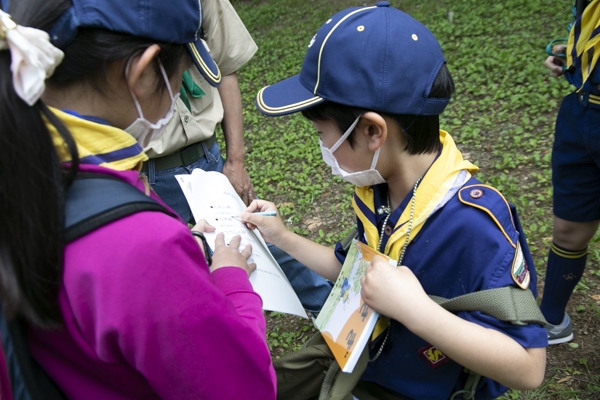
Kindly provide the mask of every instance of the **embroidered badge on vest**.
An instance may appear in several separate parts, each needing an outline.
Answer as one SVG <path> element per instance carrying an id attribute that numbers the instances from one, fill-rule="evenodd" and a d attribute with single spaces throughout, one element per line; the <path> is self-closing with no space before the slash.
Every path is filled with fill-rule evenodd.
<path id="1" fill-rule="evenodd" d="M 447 356 L 446 356 L 438 349 L 435 346 L 429 345 L 419 350 L 419 354 L 434 368 L 436 368 L 450 360 Z"/>
<path id="2" fill-rule="evenodd" d="M 530 280 L 530 275 L 527 264 L 522 251 L 520 243 L 517 242 L 517 246 L 512 266 L 511 275 L 514 281 L 520 288 L 525 289 L 529 288 Z"/>

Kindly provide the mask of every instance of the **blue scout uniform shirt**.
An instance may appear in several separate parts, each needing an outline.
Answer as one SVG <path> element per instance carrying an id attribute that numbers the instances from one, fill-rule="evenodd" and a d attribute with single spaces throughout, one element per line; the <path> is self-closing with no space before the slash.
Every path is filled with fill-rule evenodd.
<path id="1" fill-rule="evenodd" d="M 409 245 L 402 264 L 412 269 L 427 294 L 450 298 L 480 290 L 526 284 L 527 271 L 520 268 L 514 257 L 520 246 L 529 274 L 529 288 L 537 295 L 534 265 L 515 211 L 495 189 L 482 184 L 472 177 L 447 204 L 429 217 L 422 229 Z M 416 399 L 448 399 L 455 390 L 462 389 L 467 376 L 462 367 L 397 322 L 392 320 L 390 334 L 382 352 L 377 360 L 369 364 L 361 379 L 374 382 L 401 396 Z M 547 333 L 544 327 L 537 325 L 518 326 L 501 321 L 479 312 L 459 312 L 460 317 L 484 327 L 501 331 L 526 348 L 547 347 Z M 478 386 L 476 399 L 492 399 L 504 393 L 508 388 L 483 376 Z M 410 204 L 411 192 L 400 206 L 394 210 L 387 223 L 389 227 L 384 235 L 382 249 L 405 206 Z M 387 203 L 387 184 L 373 186 L 374 191 L 375 211 Z M 342 263 L 345 258 L 345 254 L 339 242 L 336 246 L 336 255 Z M 377 353 L 383 333 L 372 345 L 371 358 Z M 376 213 L 377 223 L 380 233 L 386 214 Z M 364 228 L 358 219 L 359 238 L 364 242 Z"/>
<path id="2" fill-rule="evenodd" d="M 600 68 L 594 68 L 594 69 L 590 76 L 583 86 L 582 91 L 589 92 L 596 95 L 600 95 Z M 582 77 L 581 73 L 580 60 L 578 57 L 575 61 L 575 67 L 567 70 L 564 75 L 567 81 L 571 84 L 577 89 L 581 88 Z"/>

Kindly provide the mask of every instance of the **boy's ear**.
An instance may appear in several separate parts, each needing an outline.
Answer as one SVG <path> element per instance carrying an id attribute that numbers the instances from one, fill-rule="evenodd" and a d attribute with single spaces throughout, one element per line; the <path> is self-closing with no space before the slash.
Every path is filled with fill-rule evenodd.
<path id="1" fill-rule="evenodd" d="M 156 76 L 152 64 L 155 58 L 160 51 L 160 47 L 154 44 L 145 49 L 142 53 L 131 60 L 126 77 L 127 83 L 130 88 L 138 99 L 142 98 L 146 95 L 148 90 L 154 91 Z"/>
<path id="2" fill-rule="evenodd" d="M 383 116 L 375 112 L 366 112 L 362 117 L 358 128 L 363 132 L 368 135 L 368 144 L 369 150 L 374 152 L 383 145 L 387 137 L 388 131 L 387 123 Z"/>

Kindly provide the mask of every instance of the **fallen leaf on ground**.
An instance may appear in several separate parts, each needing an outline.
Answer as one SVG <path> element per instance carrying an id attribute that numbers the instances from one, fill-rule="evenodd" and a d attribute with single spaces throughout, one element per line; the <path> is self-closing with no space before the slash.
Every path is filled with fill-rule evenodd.
<path id="1" fill-rule="evenodd" d="M 313 218 L 306 221 L 305 222 L 307 225 L 307 229 L 312 231 L 322 225 L 323 225 L 323 221 L 319 218 Z"/>

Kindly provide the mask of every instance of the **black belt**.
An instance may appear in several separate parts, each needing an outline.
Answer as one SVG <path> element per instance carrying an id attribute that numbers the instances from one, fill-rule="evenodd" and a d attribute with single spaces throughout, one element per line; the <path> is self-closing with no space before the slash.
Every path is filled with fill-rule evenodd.
<path id="1" fill-rule="evenodd" d="M 152 159 L 155 164 L 155 170 L 158 171 L 189 165 L 203 157 L 205 153 L 204 152 L 203 143 L 208 149 L 212 147 L 215 142 L 215 134 L 209 138 L 203 141 L 187 146 L 180 150 L 172 154 Z M 148 163 L 144 162 L 142 166 L 141 172 L 148 173 Z"/>

